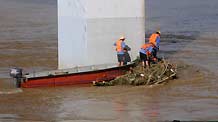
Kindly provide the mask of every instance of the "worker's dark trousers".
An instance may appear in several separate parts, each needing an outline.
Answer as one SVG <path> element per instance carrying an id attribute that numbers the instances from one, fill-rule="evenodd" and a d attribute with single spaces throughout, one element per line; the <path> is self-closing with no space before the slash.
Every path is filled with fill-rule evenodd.
<path id="1" fill-rule="evenodd" d="M 158 48 L 156 47 L 154 48 L 153 49 L 152 54 L 154 58 L 158 58 L 157 57 Z"/>

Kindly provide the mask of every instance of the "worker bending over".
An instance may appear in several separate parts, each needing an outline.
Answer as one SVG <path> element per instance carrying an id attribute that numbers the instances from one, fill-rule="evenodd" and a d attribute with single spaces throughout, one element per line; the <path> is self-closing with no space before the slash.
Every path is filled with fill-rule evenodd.
<path id="1" fill-rule="evenodd" d="M 149 43 L 153 44 L 153 49 L 152 54 L 154 58 L 153 60 L 157 60 L 157 52 L 159 51 L 160 37 L 161 32 L 160 31 L 156 31 L 156 33 L 154 33 L 150 36 L 149 41 Z"/>
<path id="2" fill-rule="evenodd" d="M 146 63 L 146 67 L 148 67 L 149 69 L 150 63 L 150 59 L 153 49 L 153 44 L 149 43 L 144 43 L 146 44 L 143 44 L 139 52 L 141 63 L 142 61 L 142 65 L 144 68 Z"/>
<path id="3" fill-rule="evenodd" d="M 131 62 L 131 58 L 128 52 L 129 51 L 131 51 L 131 48 L 127 45 L 126 45 L 123 50 L 124 50 L 124 65 L 127 65 L 128 62 Z"/>
<path id="4" fill-rule="evenodd" d="M 118 39 L 120 40 L 117 40 L 114 44 L 115 47 L 116 45 L 117 57 L 119 63 L 118 66 L 123 66 L 125 60 L 124 49 L 126 45 L 124 41 L 125 41 L 125 37 L 123 36 Z"/>

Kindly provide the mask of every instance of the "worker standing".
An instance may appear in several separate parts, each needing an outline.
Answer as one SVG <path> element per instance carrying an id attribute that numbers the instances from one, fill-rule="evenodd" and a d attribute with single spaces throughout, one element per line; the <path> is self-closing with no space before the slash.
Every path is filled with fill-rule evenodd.
<path id="1" fill-rule="evenodd" d="M 154 58 L 154 60 L 157 60 L 157 52 L 159 51 L 160 37 L 161 32 L 160 31 L 156 31 L 156 33 L 154 33 L 150 36 L 149 41 L 149 43 L 153 44 L 153 49 L 152 54 Z"/>
<path id="2" fill-rule="evenodd" d="M 150 58 L 152 54 L 153 48 L 153 44 L 149 43 L 146 43 L 142 45 L 140 51 L 139 50 L 140 59 L 142 63 L 142 66 L 144 67 L 146 67 L 144 66 L 149 67 L 150 63 Z"/>
<path id="3" fill-rule="evenodd" d="M 126 45 L 124 41 L 125 41 L 125 37 L 123 36 L 118 39 L 120 40 L 117 40 L 114 44 L 115 47 L 116 45 L 117 57 L 119 63 L 118 66 L 123 66 L 125 59 L 124 53 L 124 49 Z"/>

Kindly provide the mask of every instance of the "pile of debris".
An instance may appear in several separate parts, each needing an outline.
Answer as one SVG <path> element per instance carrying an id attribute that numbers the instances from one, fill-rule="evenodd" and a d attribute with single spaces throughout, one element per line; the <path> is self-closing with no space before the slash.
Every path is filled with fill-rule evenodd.
<path id="1" fill-rule="evenodd" d="M 164 83 L 170 79 L 172 79 L 176 78 L 177 69 L 177 65 L 170 63 L 165 60 L 161 60 L 161 61 L 151 64 L 149 68 L 144 68 L 140 63 L 136 63 L 136 64 L 137 65 L 124 75 L 120 76 L 113 80 L 108 82 L 103 81 L 101 82 L 93 82 L 93 85 L 96 86 L 104 86 L 123 85 L 151 85 Z"/>

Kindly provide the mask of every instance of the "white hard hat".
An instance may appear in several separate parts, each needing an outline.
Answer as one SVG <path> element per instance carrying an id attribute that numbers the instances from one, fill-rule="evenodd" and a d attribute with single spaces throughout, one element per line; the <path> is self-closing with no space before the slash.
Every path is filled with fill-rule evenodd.
<path id="1" fill-rule="evenodd" d="M 125 40 L 125 38 L 126 37 L 122 36 L 121 35 L 120 40 Z"/>

